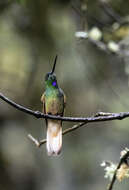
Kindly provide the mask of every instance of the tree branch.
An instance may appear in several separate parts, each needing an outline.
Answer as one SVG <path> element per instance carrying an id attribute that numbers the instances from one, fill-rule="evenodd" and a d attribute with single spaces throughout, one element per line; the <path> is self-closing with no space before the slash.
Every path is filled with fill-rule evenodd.
<path id="1" fill-rule="evenodd" d="M 65 130 L 64 130 L 62 134 L 64 135 L 77 129 L 85 125 L 87 123 L 84 122 L 82 123 L 80 123 L 76 125 L 73 125 L 72 127 Z M 39 141 L 32 136 L 33 135 L 29 134 L 28 137 L 37 147 L 39 147 L 44 144 L 46 143 L 46 139 L 44 139 L 40 141 Z"/>
<path id="2" fill-rule="evenodd" d="M 108 188 L 108 190 L 112 190 L 114 184 L 116 180 L 116 177 L 118 169 L 120 168 L 123 163 L 127 161 L 127 159 L 129 156 L 129 151 L 127 148 L 126 150 L 127 152 L 123 155 L 125 156 L 122 156 L 117 167 L 115 171 L 111 182 Z"/>
<path id="3" fill-rule="evenodd" d="M 113 10 L 113 9 L 108 2 L 101 1 L 100 4 L 102 8 L 108 16 L 109 16 L 115 21 L 121 24 L 121 20 L 122 20 L 120 15 Z"/>
<path id="4" fill-rule="evenodd" d="M 121 120 L 126 118 L 129 117 L 129 112 L 112 113 L 108 113 L 102 112 L 97 113 L 95 116 L 91 117 L 64 117 L 52 115 L 44 114 L 38 111 L 32 111 L 31 109 L 25 108 L 25 107 L 18 104 L 17 104 L 5 96 L 1 93 L 0 94 L 0 99 L 4 100 L 6 102 L 17 109 L 23 112 L 31 115 L 37 118 L 41 118 L 57 120 L 65 121 L 76 122 L 86 122 L 84 123 L 100 122 L 114 120 Z"/>

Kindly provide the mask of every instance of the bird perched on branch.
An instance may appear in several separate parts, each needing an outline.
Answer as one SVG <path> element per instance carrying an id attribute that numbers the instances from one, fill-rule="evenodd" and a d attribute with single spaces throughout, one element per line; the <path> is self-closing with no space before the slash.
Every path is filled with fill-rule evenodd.
<path id="1" fill-rule="evenodd" d="M 45 91 L 41 98 L 41 102 L 43 103 L 43 113 L 47 114 L 63 116 L 66 102 L 66 98 L 61 88 L 59 88 L 56 77 L 55 72 L 54 74 L 57 58 L 57 56 L 56 55 L 53 66 L 52 71 L 46 74 L 45 79 Z M 62 146 L 62 121 L 59 120 L 47 119 L 46 118 L 47 136 L 47 140 L 46 145 L 47 151 L 49 156 L 53 155 L 56 156 L 60 154 Z"/>

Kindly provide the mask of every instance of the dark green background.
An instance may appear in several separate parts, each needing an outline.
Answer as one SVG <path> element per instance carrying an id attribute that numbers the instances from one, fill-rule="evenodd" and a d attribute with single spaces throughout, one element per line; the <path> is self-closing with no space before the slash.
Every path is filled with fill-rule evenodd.
<path id="1" fill-rule="evenodd" d="M 34 110 L 42 110 L 40 98 L 44 90 L 44 78 L 46 73 L 50 71 L 52 66 L 55 55 L 58 54 L 58 61 L 56 69 L 56 73 L 59 85 L 64 91 L 67 97 L 66 116 L 93 116 L 97 111 L 112 112 L 116 112 L 129 111 L 129 64 L 128 55 L 124 56 L 119 56 L 109 52 L 103 51 L 98 48 L 91 42 L 85 39 L 76 39 L 75 32 L 83 29 L 85 21 L 85 29 L 88 30 L 95 26 L 100 28 L 107 43 L 107 38 L 119 42 L 127 43 L 126 49 L 128 54 L 128 24 L 121 26 L 124 31 L 118 39 L 112 29 L 112 25 L 116 20 L 107 15 L 101 5 L 101 1 L 94 0 L 80 1 L 38 0 L 34 1 L 26 0 L 0 0 L 0 91 L 16 102 Z M 67 190 L 65 189 L 98 190 L 105 189 L 109 181 L 104 178 L 104 171 L 100 164 L 103 160 L 119 161 L 120 151 L 125 147 L 129 147 L 129 119 L 118 121 L 113 121 L 90 124 L 63 137 L 63 147 L 62 154 L 58 157 L 48 157 L 46 153 L 45 144 L 38 150 L 32 142 L 27 138 L 28 132 L 39 139 L 45 138 L 46 134 L 45 122 L 41 119 L 36 119 L 31 116 L 16 110 L 1 100 L 0 101 L 0 190 Z M 109 3 L 115 13 L 124 18 L 128 16 L 129 9 L 129 5 L 128 1 L 120 1 L 112 0 Z M 128 179 L 120 183 L 116 183 L 114 189 L 120 190 L 121 189 L 128 190 L 129 183 Z M 63 128 L 67 128 L 73 125 L 73 123 L 64 122 Z M 82 5 L 87 5 L 87 11 L 81 11 Z"/>

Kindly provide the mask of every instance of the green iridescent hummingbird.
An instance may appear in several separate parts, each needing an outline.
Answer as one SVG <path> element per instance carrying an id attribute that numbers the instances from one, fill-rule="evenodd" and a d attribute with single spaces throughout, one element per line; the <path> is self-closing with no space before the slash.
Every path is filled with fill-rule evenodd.
<path id="1" fill-rule="evenodd" d="M 43 103 L 43 113 L 48 114 L 60 116 L 63 116 L 66 102 L 66 98 L 64 93 L 61 88 L 59 88 L 56 77 L 55 72 L 54 74 L 57 58 L 57 56 L 56 55 L 53 66 L 52 71 L 46 74 L 45 79 L 45 91 L 43 94 L 41 98 L 41 102 Z M 56 156 L 60 154 L 62 146 L 62 121 L 58 120 L 46 119 L 47 135 L 47 139 L 46 145 L 47 151 L 49 156 L 53 155 Z"/>

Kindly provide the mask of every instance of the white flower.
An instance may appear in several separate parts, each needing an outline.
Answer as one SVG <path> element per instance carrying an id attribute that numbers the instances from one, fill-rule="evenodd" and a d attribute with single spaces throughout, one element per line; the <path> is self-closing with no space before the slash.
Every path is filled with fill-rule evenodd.
<path id="1" fill-rule="evenodd" d="M 113 52 L 116 53 L 119 51 L 119 46 L 116 42 L 112 41 L 109 41 L 107 45 L 108 49 Z"/>
<path id="2" fill-rule="evenodd" d="M 104 169 L 105 173 L 104 178 L 109 178 L 110 182 L 111 181 L 115 171 L 117 167 L 116 164 L 115 164 L 111 162 L 105 162 L 104 160 L 101 164 L 102 167 L 106 167 Z"/>
<path id="3" fill-rule="evenodd" d="M 100 165 L 101 167 L 105 167 L 106 166 L 106 162 L 104 160 Z"/>
<path id="4" fill-rule="evenodd" d="M 92 40 L 96 41 L 100 41 L 102 37 L 102 33 L 100 29 L 96 27 L 93 27 L 89 32 L 89 38 Z"/>
<path id="5" fill-rule="evenodd" d="M 112 163 L 111 166 L 107 166 L 104 170 L 105 170 L 105 175 L 104 176 L 105 178 L 109 178 L 110 182 L 112 180 L 114 173 L 117 167 L 116 165 Z"/>
<path id="6" fill-rule="evenodd" d="M 80 38 L 88 38 L 88 33 L 84 31 L 79 31 L 75 33 L 75 37 Z"/>

